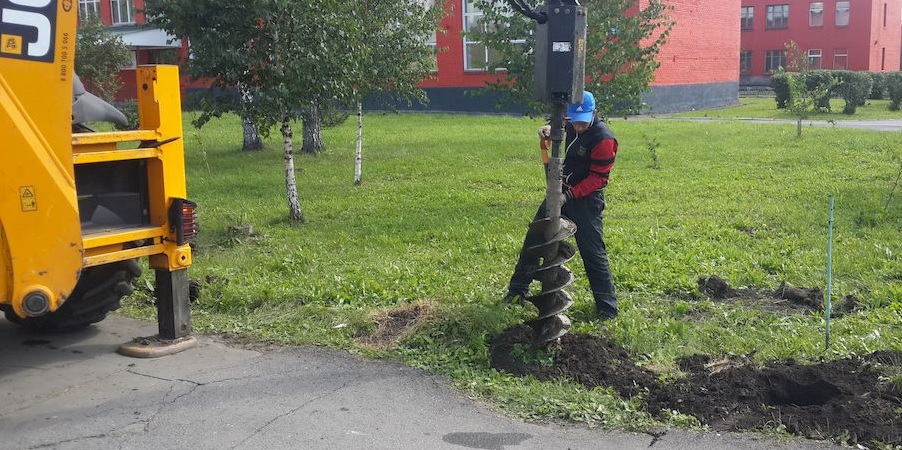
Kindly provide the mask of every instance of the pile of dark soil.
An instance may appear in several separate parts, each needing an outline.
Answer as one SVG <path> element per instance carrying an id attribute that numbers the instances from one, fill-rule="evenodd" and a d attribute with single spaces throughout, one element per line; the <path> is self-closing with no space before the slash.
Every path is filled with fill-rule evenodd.
<path id="1" fill-rule="evenodd" d="M 660 383 L 656 374 L 635 364 L 625 349 L 598 336 L 584 335 L 565 335 L 560 342 L 560 348 L 552 365 L 533 365 L 522 362 L 511 356 L 516 345 L 531 345 L 531 329 L 522 325 L 506 330 L 491 345 L 491 364 L 497 369 L 520 376 L 531 375 L 540 380 L 572 379 L 588 387 L 611 387 L 625 397 L 641 395 L 648 411 L 657 415 L 663 410 L 675 410 L 692 415 L 715 430 L 739 431 L 784 425 L 788 432 L 814 438 L 847 437 L 853 442 L 902 445 L 902 393 L 879 380 L 882 369 L 902 370 L 902 353 L 880 352 L 865 357 L 833 361 L 814 365 L 801 365 L 792 361 L 767 363 L 763 368 L 742 360 L 712 362 L 708 356 L 698 355 L 678 362 L 687 377 L 668 384 Z"/>
<path id="2" fill-rule="evenodd" d="M 728 281 L 717 276 L 703 276 L 697 280 L 699 291 L 706 297 L 715 301 L 741 303 L 747 306 L 773 313 L 787 315 L 805 313 L 820 312 L 824 311 L 824 292 L 819 288 L 794 287 L 784 282 L 773 291 L 763 291 L 747 288 L 732 288 Z M 839 317 L 853 311 L 856 304 L 856 297 L 848 295 L 831 307 L 831 317 Z"/>

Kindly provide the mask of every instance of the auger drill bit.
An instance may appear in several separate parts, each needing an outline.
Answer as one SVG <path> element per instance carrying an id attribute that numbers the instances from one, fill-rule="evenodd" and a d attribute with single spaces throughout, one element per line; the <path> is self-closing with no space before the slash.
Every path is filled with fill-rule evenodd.
<path id="1" fill-rule="evenodd" d="M 552 152 L 548 165 L 546 195 L 546 217 L 530 223 L 529 233 L 543 236 L 544 240 L 539 244 L 529 247 L 527 251 L 538 257 L 542 263 L 532 272 L 532 278 L 540 282 L 542 286 L 541 293 L 525 298 L 538 309 L 538 317 L 526 322 L 533 330 L 534 345 L 541 346 L 556 340 L 568 332 L 571 324 L 569 318 L 563 314 L 573 303 L 571 296 L 563 289 L 572 284 L 574 278 L 572 272 L 563 264 L 573 258 L 575 250 L 565 241 L 576 233 L 576 225 L 571 221 L 561 216 L 562 168 L 563 163 L 560 153 L 560 146 L 564 136 L 564 115 L 566 104 L 562 102 L 556 102 L 552 109 L 551 132 Z"/>

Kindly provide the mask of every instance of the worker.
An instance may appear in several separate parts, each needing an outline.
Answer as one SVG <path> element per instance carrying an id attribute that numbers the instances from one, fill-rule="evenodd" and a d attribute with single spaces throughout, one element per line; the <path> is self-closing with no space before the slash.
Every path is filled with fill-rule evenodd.
<path id="1" fill-rule="evenodd" d="M 562 214 L 576 224 L 577 229 L 575 237 L 594 299 L 599 321 L 607 321 L 615 318 L 619 313 L 610 266 L 603 237 L 603 212 L 605 208 L 604 189 L 607 184 L 619 144 L 607 124 L 599 118 L 594 95 L 586 90 L 581 103 L 569 104 L 567 108 L 565 151 L 562 174 L 563 185 L 561 194 Z M 544 236 L 527 233 L 519 258 L 503 301 L 507 303 L 521 303 L 527 294 L 532 280 L 531 274 L 538 266 L 538 257 L 526 251 L 528 247 L 539 244 L 544 241 Z M 547 149 L 550 143 L 550 124 L 538 129 L 547 170 Z M 546 217 L 544 200 L 537 211 L 535 221 Z"/>

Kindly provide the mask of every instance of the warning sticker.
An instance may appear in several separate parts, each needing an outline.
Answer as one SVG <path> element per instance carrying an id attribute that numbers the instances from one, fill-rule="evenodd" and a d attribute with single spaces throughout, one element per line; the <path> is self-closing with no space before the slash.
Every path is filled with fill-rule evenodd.
<path id="1" fill-rule="evenodd" d="M 4 34 L 0 34 L 0 52 L 4 53 L 17 55 L 21 55 L 22 51 L 22 37 L 20 36 Z"/>
<path id="2" fill-rule="evenodd" d="M 23 186 L 19 188 L 20 194 L 21 209 L 25 212 L 37 210 L 36 194 L 33 186 Z"/>

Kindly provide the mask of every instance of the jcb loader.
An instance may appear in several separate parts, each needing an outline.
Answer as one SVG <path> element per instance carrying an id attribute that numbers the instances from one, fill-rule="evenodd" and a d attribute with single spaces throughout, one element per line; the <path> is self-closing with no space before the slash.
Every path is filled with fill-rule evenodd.
<path id="1" fill-rule="evenodd" d="M 147 257 L 155 273 L 160 339 L 171 342 L 191 337 L 187 269 L 193 263 L 190 242 L 196 233 L 195 205 L 186 199 L 186 191 L 178 69 L 173 66 L 138 67 L 137 76 L 139 129 L 135 131 L 94 132 L 83 123 L 102 121 L 121 122 L 125 117 L 105 102 L 86 92 L 74 73 L 77 3 L 70 0 L 0 0 L 0 307 L 8 320 L 34 330 L 61 331 L 82 328 L 104 319 L 131 290 L 131 283 L 141 272 L 138 258 Z"/>

